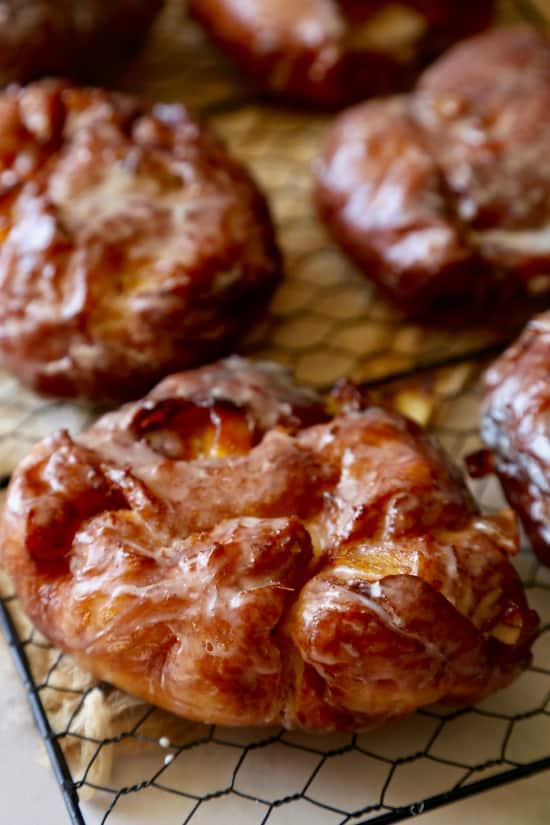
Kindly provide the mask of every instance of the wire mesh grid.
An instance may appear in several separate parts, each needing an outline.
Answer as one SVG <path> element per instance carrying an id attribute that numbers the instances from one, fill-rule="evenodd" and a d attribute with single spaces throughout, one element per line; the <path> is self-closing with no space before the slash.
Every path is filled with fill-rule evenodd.
<path id="1" fill-rule="evenodd" d="M 94 717 L 105 706 L 114 707 L 122 694 L 107 685 L 98 683 L 74 667 L 69 657 L 52 648 L 18 612 L 16 596 L 8 593 L 3 599 L 5 629 L 10 633 L 45 736 L 69 800 L 76 806 L 77 793 L 95 791 L 95 799 L 85 806 L 86 819 L 74 819 L 75 823 L 149 823 L 161 812 L 163 824 L 236 822 L 254 825 L 292 823 L 392 823 L 488 787 L 550 767 L 550 575 L 526 547 L 514 561 L 525 584 L 531 605 L 539 611 L 543 623 L 531 667 L 510 687 L 471 709 L 427 708 L 410 717 L 370 733 L 315 736 L 278 729 L 228 729 L 185 722 L 137 701 L 126 707 L 108 736 L 94 737 Z M 466 363 L 459 367 L 427 372 L 411 380 L 382 386 L 377 393 L 393 404 L 413 393 L 430 401 L 432 428 L 457 458 L 479 447 L 476 425 L 479 394 L 476 366 Z M 488 512 L 503 506 L 494 478 L 471 482 L 476 498 Z M 102 760 L 113 764 L 109 781 L 98 782 L 94 777 Z M 71 773 L 58 767 L 66 764 L 60 749 L 65 751 L 69 766 L 77 753 L 79 766 Z M 58 711 L 62 703 L 66 711 L 60 726 Z"/>
<path id="2" fill-rule="evenodd" d="M 550 573 L 539 566 L 527 547 L 516 560 L 531 602 L 541 615 L 543 628 L 534 648 L 533 665 L 515 684 L 473 709 L 430 708 L 370 734 L 314 736 L 280 730 L 230 730 L 187 723 L 97 682 L 44 640 L 23 616 L 7 582 L 1 584 L 0 615 L 73 822 L 89 825 L 161 821 L 167 825 L 232 823 L 261 825 L 392 822 L 550 766 Z M 184 98 L 208 114 L 233 151 L 249 164 L 270 198 L 286 262 L 287 277 L 263 323 L 251 335 L 244 348 L 253 355 L 268 356 L 291 366 L 299 380 L 322 387 L 344 374 L 374 386 L 387 401 L 406 409 L 419 404 L 449 451 L 458 458 L 478 447 L 479 366 L 467 360 L 502 348 L 524 320 L 519 311 L 514 323 L 471 325 L 460 331 L 406 322 L 383 302 L 330 242 L 311 208 L 311 165 L 327 121 L 324 116 L 287 111 L 257 100 L 193 26 L 180 23 L 180 3 L 170 3 L 146 50 L 121 85 L 125 89 L 168 100 Z M 33 442 L 62 426 L 78 432 L 98 414 L 89 407 L 37 398 L 0 373 L 0 478 L 4 480 Z M 475 496 L 489 511 L 503 505 L 495 479 L 473 482 Z M 425 367 L 445 363 L 447 368 L 425 371 Z M 90 791 L 96 792 L 92 802 L 81 802 Z M 395 383 L 400 374 L 415 376 Z"/>

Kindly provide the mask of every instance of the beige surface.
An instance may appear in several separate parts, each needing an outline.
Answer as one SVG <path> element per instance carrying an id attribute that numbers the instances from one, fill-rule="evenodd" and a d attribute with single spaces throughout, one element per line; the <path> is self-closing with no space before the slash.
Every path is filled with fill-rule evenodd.
<path id="1" fill-rule="evenodd" d="M 345 373 L 362 380 L 386 377 L 419 364 L 458 355 L 509 338 L 512 328 L 473 326 L 462 333 L 405 322 L 381 300 L 325 236 L 311 208 L 311 167 L 328 118 L 254 103 L 250 89 L 191 25 L 183 26 L 178 2 L 172 2 L 146 49 L 122 84 L 123 88 L 167 100 L 183 99 L 207 112 L 232 149 L 250 165 L 270 197 L 287 265 L 287 279 L 275 299 L 268 318 L 248 341 L 247 350 L 291 364 L 299 379 L 323 387 Z M 264 740 L 265 732 L 214 732 L 217 743 L 198 744 L 189 752 L 159 745 L 158 737 L 166 736 L 181 745 L 210 732 L 156 712 L 122 745 L 100 745 L 97 740 L 131 730 L 147 709 L 117 691 L 94 687 L 93 681 L 45 644 L 19 616 L 43 702 L 79 777 L 90 787 L 99 782 L 118 788 L 151 778 L 159 769 L 168 788 L 191 795 L 183 796 L 157 789 L 123 795 L 109 823 L 151 823 L 151 805 L 164 825 L 178 824 L 194 808 L 193 796 L 226 790 L 243 752 L 240 746 Z M 521 712 L 533 715 L 512 725 L 507 756 L 519 762 L 549 754 L 550 718 L 543 710 L 550 685 L 550 676 L 539 672 L 550 665 L 550 634 L 548 630 L 537 645 L 535 668 L 512 688 L 491 700 L 482 711 L 445 724 L 432 746 L 427 744 L 439 717 L 414 716 L 411 721 L 359 740 L 372 757 L 358 751 L 327 756 L 309 790 L 312 802 L 295 801 L 273 808 L 268 825 L 340 823 L 342 815 L 318 806 L 322 804 L 349 811 L 377 802 L 390 768 L 385 760 L 420 754 L 397 770 L 388 785 L 387 804 L 409 804 L 426 795 L 448 789 L 471 769 L 499 757 L 509 718 Z M 62 426 L 79 430 L 97 413 L 89 407 L 41 399 L 22 390 L 11 377 L 0 373 L 0 476 L 8 474 L 33 441 Z M 302 790 L 324 752 L 350 744 L 339 736 L 325 741 L 304 739 L 249 750 L 237 774 L 236 787 L 242 793 L 275 801 Z M 457 457 L 477 446 L 478 395 L 475 386 L 475 367 L 467 365 L 420 378 L 421 395 L 415 390 L 415 410 L 428 415 L 451 452 Z M 483 815 L 485 823 L 550 822 L 548 798 L 530 796 L 528 804 L 513 804 L 521 785 L 499 792 L 500 808 L 476 799 L 457 809 L 465 813 L 437 812 L 421 819 L 427 823 L 454 823 Z M 200 806 L 190 825 L 233 823 L 258 825 L 266 815 L 266 805 L 229 793 Z M 21 697 L 12 681 L 0 687 L 0 715 L 11 721 L 3 733 L 14 741 L 24 731 L 26 754 L 31 746 L 26 712 L 12 713 Z M 531 598 L 550 624 L 550 578 L 526 552 L 517 563 L 530 586 Z M 99 822 L 113 795 L 99 793 L 87 811 L 90 823 Z M 485 507 L 499 504 L 496 485 L 491 481 L 477 485 L 477 492 Z M 16 786 L 17 762 L 11 762 L 2 794 Z M 410 387 L 391 398 L 410 410 Z M 534 780 L 522 787 L 544 789 L 544 782 Z M 166 755 L 176 755 L 174 764 L 163 766 Z M 126 757 L 137 748 L 146 750 L 146 755 Z M 5 739 L 0 756 L 6 763 Z M 41 773 L 38 788 L 46 781 Z"/>
<path id="2" fill-rule="evenodd" d="M 232 731 L 185 723 L 157 710 L 150 714 L 147 707 L 120 692 L 98 686 L 66 657 L 51 649 L 18 612 L 16 602 L 10 603 L 32 664 L 34 675 L 55 732 L 59 734 L 77 780 L 82 779 L 85 797 L 98 785 L 109 787 L 109 793 L 96 793 L 88 809 L 91 823 L 100 822 L 116 791 L 156 777 L 160 787 L 123 794 L 108 823 L 149 824 L 152 804 L 175 825 L 193 809 L 193 796 L 222 795 L 201 804 L 201 816 L 194 815 L 190 825 L 242 822 L 260 825 L 271 803 L 302 792 L 315 770 L 319 769 L 307 790 L 309 802 L 296 800 L 274 808 L 268 823 L 298 822 L 302 825 L 341 823 L 344 814 L 383 802 L 387 807 L 415 804 L 418 800 L 512 766 L 548 756 L 550 716 L 547 710 L 550 686 L 550 576 L 526 549 L 515 562 L 527 585 L 531 604 L 538 609 L 546 629 L 536 645 L 533 667 L 510 688 L 484 701 L 477 709 L 450 719 L 446 709 L 435 708 L 355 739 L 348 735 L 315 737 L 272 730 Z M 477 427 L 479 394 L 476 365 L 467 364 L 379 390 L 389 402 L 429 415 L 430 423 L 456 458 L 478 447 Z M 486 510 L 495 510 L 503 505 L 494 479 L 474 483 L 474 491 Z M 101 744 L 100 740 L 124 734 L 121 744 Z M 252 805 L 233 791 L 262 799 Z M 401 763 L 389 777 L 392 761 L 406 759 Z M 173 763 L 165 765 L 166 756 L 174 756 Z M 539 799 L 541 811 L 549 800 Z"/>

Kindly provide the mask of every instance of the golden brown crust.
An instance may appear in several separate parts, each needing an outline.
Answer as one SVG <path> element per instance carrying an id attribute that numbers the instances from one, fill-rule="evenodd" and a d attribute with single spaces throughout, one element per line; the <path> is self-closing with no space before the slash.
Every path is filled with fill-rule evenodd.
<path id="1" fill-rule="evenodd" d="M 494 12 L 494 0 L 468 0 L 459 4 L 448 0 L 403 0 L 398 4 L 380 0 L 251 0 L 245 3 L 235 0 L 190 0 L 190 12 L 260 88 L 284 98 L 311 105 L 330 107 L 345 105 L 375 94 L 383 94 L 407 86 L 423 64 L 458 39 L 480 30 L 489 24 Z"/>
<path id="2" fill-rule="evenodd" d="M 57 75 L 79 79 L 96 80 L 104 77 L 114 69 L 140 45 L 163 4 L 162 0 L 60 0 L 2 0 L 0 30 L 0 85 L 15 81 L 26 82 L 47 75 Z"/>
<path id="3" fill-rule="evenodd" d="M 550 564 L 550 311 L 531 321 L 517 342 L 499 358 L 486 374 L 486 395 L 482 429 L 483 440 L 493 453 L 492 467 L 499 475 L 511 506 L 519 513 L 537 554 L 543 563 Z"/>
<path id="4" fill-rule="evenodd" d="M 494 31 L 458 45 L 423 74 L 413 94 L 364 104 L 341 115 L 330 130 L 317 169 L 317 196 L 320 212 L 337 239 L 362 268 L 404 312 L 415 314 L 462 297 L 471 307 L 505 301 L 521 292 L 550 290 L 550 166 L 547 148 L 550 138 L 550 37 L 526 25 Z"/>
<path id="5" fill-rule="evenodd" d="M 280 278 L 281 266 L 267 205 L 245 170 L 227 154 L 223 146 L 180 105 L 144 105 L 133 99 L 97 89 L 84 89 L 46 80 L 23 88 L 11 87 L 0 96 L 0 350 L 7 365 L 30 387 L 49 394 L 122 399 L 136 397 L 169 372 L 205 361 L 228 350 L 263 310 Z"/>
<path id="6" fill-rule="evenodd" d="M 24 607 L 38 628 L 100 677 L 188 718 L 231 725 L 275 723 L 311 729 L 352 729 L 369 727 L 433 701 L 471 702 L 508 683 L 526 664 L 538 619 L 527 606 L 520 581 L 506 556 L 517 547 L 517 528 L 509 513 L 486 519 L 478 513 L 459 474 L 430 437 L 405 418 L 370 404 L 364 395 L 340 389 L 326 403 L 312 392 L 294 386 L 281 368 L 231 359 L 195 372 L 169 377 L 146 398 L 108 415 L 76 439 L 62 432 L 37 445 L 13 475 L 2 524 L 2 555 Z"/>

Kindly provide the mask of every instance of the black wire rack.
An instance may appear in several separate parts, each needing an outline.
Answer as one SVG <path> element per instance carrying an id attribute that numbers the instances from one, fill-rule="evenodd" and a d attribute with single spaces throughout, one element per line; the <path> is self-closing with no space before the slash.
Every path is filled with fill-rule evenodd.
<path id="1" fill-rule="evenodd" d="M 281 730 L 232 730 L 185 723 L 137 701 L 105 736 L 82 724 L 83 713 L 92 701 L 102 706 L 117 701 L 118 692 L 82 673 L 74 675 L 70 659 L 51 647 L 22 616 L 16 596 L 7 589 L 0 590 L 0 622 L 74 825 L 115 824 L 126 815 L 137 825 L 160 821 L 169 825 L 214 825 L 218 822 L 243 825 L 282 825 L 299 821 L 301 825 L 354 825 L 397 822 L 550 767 L 550 572 L 541 567 L 526 546 L 515 561 L 532 605 L 541 614 L 542 624 L 531 667 L 515 684 L 472 709 L 431 707 L 371 734 L 315 736 Z M 185 98 L 208 115 L 234 151 L 249 164 L 270 198 L 286 260 L 287 278 L 266 319 L 246 343 L 247 352 L 291 365 L 298 379 L 323 388 L 345 373 L 394 402 L 413 390 L 430 404 L 430 425 L 457 460 L 478 447 L 479 375 L 486 358 L 503 349 L 525 319 L 518 313 L 513 324 L 470 324 L 460 332 L 406 322 L 388 307 L 331 244 L 311 208 L 310 160 L 315 156 L 327 118 L 281 109 L 255 100 L 242 81 L 205 42 L 195 27 L 181 24 L 179 2 L 170 3 L 147 48 L 121 86 L 165 100 Z M 0 373 L 0 486 L 5 486 L 13 467 L 33 442 L 63 425 L 77 432 L 96 416 L 95 409 L 33 397 Z M 496 510 L 503 503 L 494 477 L 472 482 L 473 492 L 484 510 Z M 60 721 L 58 706 L 68 701 L 71 712 Z M 112 772 L 97 771 L 103 760 L 112 761 Z M 520 12 L 533 14 L 533 5 L 521 1 Z M 92 803 L 82 800 L 94 791 Z"/>
<path id="2" fill-rule="evenodd" d="M 223 815 L 224 822 L 276 823 L 281 822 L 394 823 L 550 767 L 550 572 L 540 566 L 526 546 L 515 561 L 531 603 L 541 613 L 542 625 L 531 666 L 515 684 L 472 709 L 425 708 L 409 718 L 370 733 L 319 737 L 281 730 L 232 730 L 211 726 L 185 726 L 151 706 L 139 705 L 132 718 L 113 735 L 100 740 L 81 731 L 76 723 L 83 706 L 94 692 L 108 696 L 112 687 L 94 683 L 68 688 L 63 683 L 63 663 L 69 659 L 52 648 L 27 624 L 17 627 L 17 598 L 11 593 L 0 600 L 0 619 L 73 823 L 116 823 L 118 814 L 132 814 L 134 823 L 148 822 L 147 799 L 154 800 L 157 818 L 167 804 L 173 823 L 214 823 Z M 415 371 L 412 378 L 378 385 L 377 390 L 397 398 L 401 391 L 422 390 L 435 401 L 432 414 L 433 430 L 457 458 L 478 446 L 475 409 L 479 402 L 478 365 L 465 361 L 437 370 Z M 70 691 L 75 702 L 70 717 L 61 728 L 56 727 L 45 707 L 48 694 Z M 476 497 L 487 512 L 502 505 L 494 478 L 471 482 Z M 63 751 L 75 740 L 88 748 L 88 759 L 77 775 L 72 772 Z M 114 752 L 114 769 L 110 780 L 99 785 L 93 778 L 93 765 L 111 748 Z M 96 792 L 96 801 L 83 812 L 78 795 L 84 790 Z M 38 679 L 33 660 L 37 650 L 50 656 Z M 145 750 L 142 755 L 125 755 L 128 745 Z"/>

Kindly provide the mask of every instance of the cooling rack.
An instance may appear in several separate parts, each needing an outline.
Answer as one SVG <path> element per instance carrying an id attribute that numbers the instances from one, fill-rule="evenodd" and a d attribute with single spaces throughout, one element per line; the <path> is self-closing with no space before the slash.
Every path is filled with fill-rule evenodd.
<path id="1" fill-rule="evenodd" d="M 92 702 L 100 713 L 119 693 L 81 673 L 67 681 L 71 660 L 49 646 L 19 613 L 15 596 L 6 592 L 1 603 L 2 622 L 74 824 L 151 823 L 154 810 L 166 823 L 199 825 L 237 822 L 241 825 L 277 825 L 300 821 L 301 825 L 397 822 L 447 803 L 550 767 L 550 572 L 541 567 L 526 546 L 514 562 L 526 586 L 530 603 L 541 615 L 542 627 L 530 669 L 510 687 L 471 709 L 427 708 L 406 719 L 368 734 L 312 736 L 280 729 L 229 729 L 185 723 L 140 702 L 129 707 L 108 736 L 94 737 L 92 713 L 89 729 L 82 725 L 83 710 Z M 477 424 L 479 363 L 465 361 L 460 365 L 421 372 L 406 380 L 380 384 L 375 392 L 396 405 L 414 403 L 431 418 L 431 427 L 457 458 L 478 447 Z M 494 478 L 472 482 L 473 493 L 487 512 L 503 506 Z M 106 756 L 114 765 L 109 780 L 96 781 L 93 771 Z M 56 722 L 58 705 L 70 694 L 70 712 L 60 727 Z M 81 809 L 79 793 L 96 791 L 95 800 Z M 71 771 L 71 751 L 78 745 L 79 766 Z"/>
<path id="2" fill-rule="evenodd" d="M 162 818 L 163 825 L 265 825 L 327 825 L 395 822 L 550 767 L 550 576 L 525 545 L 515 563 L 543 623 L 530 669 L 512 686 L 471 709 L 431 707 L 378 731 L 357 735 L 308 736 L 279 729 L 232 730 L 187 723 L 94 681 L 38 634 L 22 614 L 8 581 L 0 579 L 0 619 L 73 823 L 88 825 L 147 825 Z M 310 167 L 328 118 L 284 109 L 257 99 L 194 26 L 182 22 L 180 2 L 170 2 L 146 49 L 121 82 L 121 88 L 167 100 L 184 99 L 207 115 L 235 153 L 248 163 L 270 198 L 286 262 L 287 277 L 267 316 L 243 347 L 252 356 L 273 358 L 291 366 L 299 380 L 323 388 L 344 373 L 372 387 L 374 394 L 427 422 L 457 459 L 478 448 L 479 377 L 487 356 L 502 349 L 525 320 L 519 309 L 505 325 L 495 318 L 457 330 L 408 322 L 389 308 L 330 242 L 312 211 Z M 11 470 L 33 442 L 62 426 L 78 432 L 100 412 L 85 406 L 40 399 L 20 388 L 15 380 L 0 372 L 0 485 L 6 485 Z M 494 478 L 471 482 L 474 494 L 485 510 L 497 510 L 503 503 Z M 517 3 L 515 10 L 539 20 L 544 0 L 535 4 Z"/>

